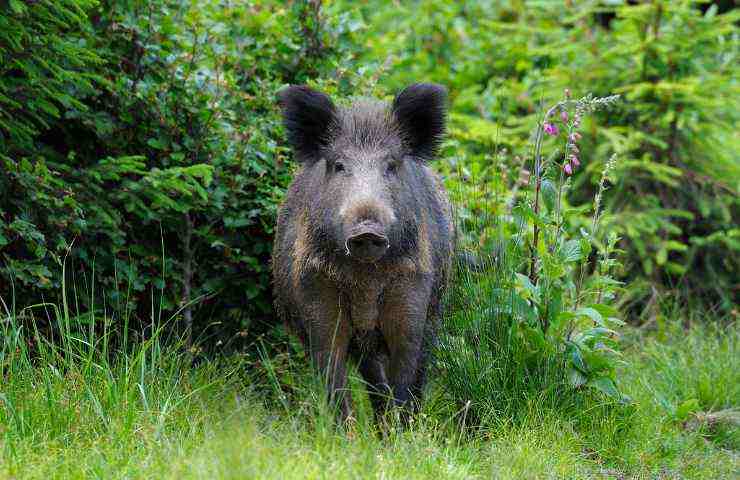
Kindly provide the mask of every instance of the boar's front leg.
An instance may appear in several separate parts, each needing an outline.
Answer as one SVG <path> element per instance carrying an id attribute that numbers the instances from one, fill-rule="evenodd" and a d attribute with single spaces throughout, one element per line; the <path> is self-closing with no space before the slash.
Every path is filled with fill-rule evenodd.
<path id="1" fill-rule="evenodd" d="M 303 307 L 303 318 L 306 331 L 305 343 L 313 362 L 326 385 L 329 400 L 332 406 L 339 406 L 340 419 L 344 422 L 351 416 L 351 398 L 347 388 L 347 357 L 349 341 L 351 336 L 351 327 L 347 312 L 349 306 L 345 298 L 331 282 L 318 276 L 302 283 L 307 286 L 300 293 Z"/>
<path id="2" fill-rule="evenodd" d="M 358 370 L 366 384 L 376 419 L 380 421 L 391 396 L 389 382 L 386 375 L 388 359 L 387 348 L 380 329 L 374 329 L 366 332 L 356 333 L 353 337 L 354 345 L 350 347 L 358 366 Z"/>
<path id="3" fill-rule="evenodd" d="M 424 346 L 428 307 L 432 288 L 432 280 L 424 276 L 412 279 L 404 280 L 394 285 L 388 285 L 383 295 L 383 304 L 380 322 L 384 338 L 388 347 L 389 357 L 387 374 L 395 405 L 402 406 L 410 410 L 419 405 L 415 401 L 420 399 L 426 365 Z"/>

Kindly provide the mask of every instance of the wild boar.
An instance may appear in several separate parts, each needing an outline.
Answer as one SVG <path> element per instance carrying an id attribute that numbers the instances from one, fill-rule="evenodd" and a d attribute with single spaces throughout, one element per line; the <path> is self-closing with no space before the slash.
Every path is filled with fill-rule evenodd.
<path id="1" fill-rule="evenodd" d="M 442 310 L 441 300 L 447 285 L 453 251 L 454 231 L 450 203 L 441 181 L 427 164 L 435 155 L 445 130 L 447 93 L 443 86 L 422 83 L 409 86 L 396 96 L 392 104 L 362 99 L 347 107 L 339 107 L 325 94 L 303 86 L 290 86 L 278 93 L 287 136 L 300 166 L 279 211 L 272 263 L 277 312 L 291 330 L 297 333 L 326 381 L 330 400 L 337 403 L 343 420 L 351 416 L 351 400 L 347 391 L 347 362 L 353 359 L 367 384 L 376 414 L 381 415 L 388 403 L 404 407 L 405 413 L 413 410 L 422 394 L 428 358 Z"/>

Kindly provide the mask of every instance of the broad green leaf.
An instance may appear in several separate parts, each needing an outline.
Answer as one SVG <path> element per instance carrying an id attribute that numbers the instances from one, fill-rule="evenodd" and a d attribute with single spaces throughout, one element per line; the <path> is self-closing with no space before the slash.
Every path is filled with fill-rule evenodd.
<path id="1" fill-rule="evenodd" d="M 9 4 L 11 8 L 15 14 L 23 14 L 26 10 L 26 5 L 24 5 L 24 3 L 19 0 L 9 0 Z"/>
<path id="2" fill-rule="evenodd" d="M 577 369 L 571 368 L 568 373 L 568 379 L 569 383 L 572 387 L 577 388 L 585 384 L 589 380 L 586 376 Z"/>
<path id="3" fill-rule="evenodd" d="M 578 260 L 582 258 L 581 244 L 580 240 L 573 239 L 565 242 L 562 246 L 560 250 L 561 258 L 563 262 L 573 262 Z"/>
<path id="4" fill-rule="evenodd" d="M 621 399 L 621 395 L 612 379 L 608 377 L 600 377 L 588 381 L 587 385 L 596 389 L 600 391 L 605 394 L 611 398 L 619 400 Z"/>
<path id="5" fill-rule="evenodd" d="M 679 421 L 686 421 L 690 415 L 699 411 L 700 407 L 699 401 L 695 398 L 691 398 L 682 402 L 676 409 L 674 414 L 675 418 Z"/>
<path id="6" fill-rule="evenodd" d="M 569 345 L 571 361 L 574 367 L 584 374 L 588 374 L 589 370 L 582 357 L 580 349 L 578 345 L 572 343 Z"/>
<path id="7" fill-rule="evenodd" d="M 603 318 L 599 311 L 593 308 L 589 307 L 583 307 L 577 310 L 576 310 L 575 314 L 579 316 L 584 316 L 589 318 L 596 324 L 601 326 L 605 326 Z"/>

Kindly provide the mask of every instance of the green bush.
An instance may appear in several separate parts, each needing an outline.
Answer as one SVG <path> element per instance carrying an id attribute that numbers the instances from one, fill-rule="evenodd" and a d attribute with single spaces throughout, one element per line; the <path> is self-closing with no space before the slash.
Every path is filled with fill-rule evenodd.
<path id="1" fill-rule="evenodd" d="M 269 258 L 276 205 L 291 173 L 274 95 L 285 83 L 303 83 L 315 77 L 333 78 L 345 25 L 323 15 L 317 2 L 297 2 L 287 7 L 283 3 L 266 0 L 238 6 L 215 1 L 108 2 L 97 7 L 90 1 L 71 1 L 15 3 L 1 12 L 3 69 L 0 81 L 0 124 L 3 170 L 0 199 L 0 297 L 25 305 L 44 300 L 59 301 L 62 265 L 66 258 L 67 286 L 75 285 L 80 311 L 108 309 L 122 317 L 147 318 L 150 310 L 170 312 L 182 309 L 186 329 L 194 323 L 231 322 L 233 327 L 246 327 L 251 319 L 271 316 Z"/>
<path id="2" fill-rule="evenodd" d="M 69 187 L 54 164 L 47 157 L 52 147 L 37 143 L 40 133 L 63 121 L 64 114 L 70 110 L 86 110 L 84 99 L 93 93 L 102 80 L 96 73 L 101 60 L 87 42 L 86 30 L 89 26 L 86 12 L 95 2 L 66 0 L 58 2 L 29 3 L 16 1 L 3 3 L 0 18 L 0 249 L 2 254 L 0 295 L 9 300 L 12 281 L 20 281 L 19 287 L 53 288 L 52 260 L 58 261 L 68 240 L 80 233 L 84 220 L 79 203 L 69 195 Z"/>
<path id="3" fill-rule="evenodd" d="M 462 181 L 478 187 L 454 186 L 466 190 L 465 216 L 480 216 L 486 209 L 506 206 L 506 176 L 517 175 L 523 166 L 531 171 L 530 129 L 540 109 L 569 87 L 575 96 L 623 94 L 625 102 L 585 123 L 581 149 L 590 161 L 575 178 L 567 202 L 584 208 L 594 196 L 605 162 L 616 152 L 619 160 L 614 171 L 615 186 L 606 201 L 604 228 L 614 229 L 622 238 L 619 246 L 627 252 L 622 278 L 629 281 L 632 297 L 640 301 L 653 292 L 672 291 L 703 305 L 717 305 L 728 312 L 738 301 L 735 273 L 740 269 L 740 171 L 737 160 L 739 107 L 737 9 L 722 13 L 703 2 L 654 0 L 647 2 L 554 2 L 532 1 L 502 2 L 453 2 L 426 0 L 407 3 L 371 2 L 355 10 L 367 25 L 357 40 L 362 46 L 358 63 L 370 69 L 386 65 L 387 75 L 381 76 L 383 87 L 394 89 L 415 79 L 437 81 L 451 87 L 452 125 L 446 160 L 462 169 Z M 588 224 L 588 216 L 571 218 L 574 229 Z M 487 242 L 483 234 L 477 241 Z"/>

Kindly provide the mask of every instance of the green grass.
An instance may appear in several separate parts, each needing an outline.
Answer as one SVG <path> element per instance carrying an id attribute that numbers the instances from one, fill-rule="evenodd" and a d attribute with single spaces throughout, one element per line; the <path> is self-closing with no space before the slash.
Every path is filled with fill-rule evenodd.
<path id="1" fill-rule="evenodd" d="M 353 382 L 358 402 L 358 423 L 347 432 L 335 428 L 313 378 L 305 375 L 302 362 L 265 362 L 258 368 L 239 357 L 212 360 L 193 365 L 186 353 L 161 348 L 156 337 L 119 355 L 102 355 L 108 337 L 69 330 L 62 341 L 33 343 L 15 319 L 4 318 L 0 356 L 0 478 L 524 478 L 735 478 L 740 468 L 737 416 L 740 399 L 740 374 L 737 369 L 739 332 L 735 325 L 721 329 L 696 325 L 687 330 L 673 325 L 647 335 L 631 331 L 626 363 L 621 372 L 622 387 L 635 403 L 624 407 L 611 402 L 593 402 L 583 412 L 559 411 L 534 401 L 521 404 L 517 422 L 494 416 L 472 426 L 465 410 L 456 411 L 446 393 L 433 383 L 423 410 L 408 430 L 391 426 L 384 436 L 375 432 L 359 380 Z"/>

